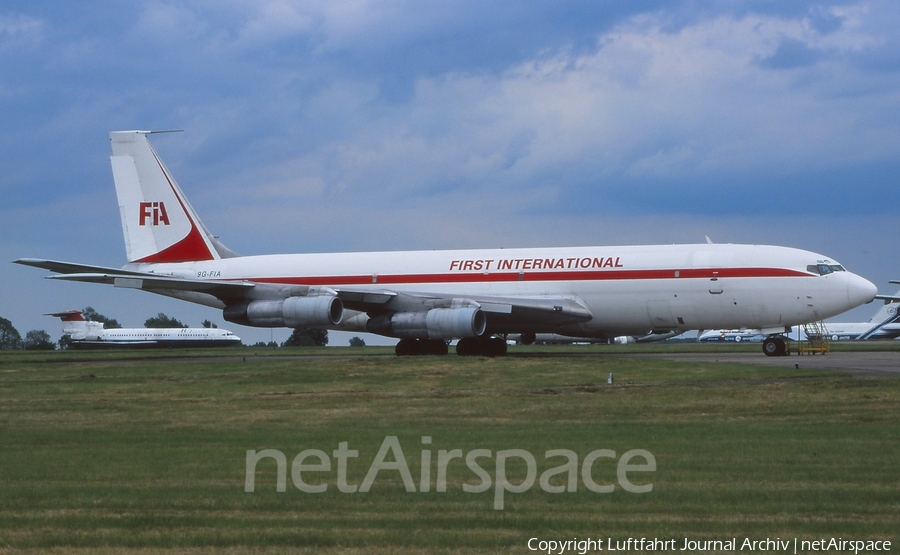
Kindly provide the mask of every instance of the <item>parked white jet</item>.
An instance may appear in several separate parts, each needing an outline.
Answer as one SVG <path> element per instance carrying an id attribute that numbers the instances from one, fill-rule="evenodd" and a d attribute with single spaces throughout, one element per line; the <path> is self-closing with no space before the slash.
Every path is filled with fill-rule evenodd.
<path id="1" fill-rule="evenodd" d="M 222 309 L 226 320 L 245 325 L 264 327 L 314 327 L 370 332 L 400 339 L 397 354 L 447 352 L 446 340 L 459 339 L 458 354 L 504 354 L 506 349 L 505 334 L 557 333 L 570 336 L 601 338 L 697 329 L 754 327 L 773 337 L 774 352 L 783 351 L 783 342 L 775 337 L 793 325 L 825 319 L 874 299 L 876 286 L 821 254 L 778 246 L 715 244 L 647 246 L 622 246 L 239 256 L 225 247 L 205 227 L 147 139 L 148 131 L 111 132 L 112 166 L 124 232 L 128 264 L 120 269 L 38 259 L 20 259 L 15 262 L 57 272 L 55 279 L 91 282 L 140 289 Z"/>
<path id="2" fill-rule="evenodd" d="M 65 323 L 63 333 L 71 337 L 71 347 L 77 349 L 98 349 L 118 347 L 137 348 L 160 348 L 219 347 L 239 345 L 242 339 L 230 331 L 218 328 L 125 328 L 105 329 L 104 323 L 85 320 L 81 311 L 72 310 L 46 315 L 58 317 Z"/>
<path id="3" fill-rule="evenodd" d="M 849 323 L 835 322 L 824 322 L 828 337 L 835 341 L 883 339 L 897 339 L 900 335 L 900 290 L 894 295 L 876 295 L 876 299 L 884 300 L 883 304 L 872 317 L 865 322 L 853 322 Z M 766 340 L 760 330 L 748 329 L 730 329 L 708 330 L 698 335 L 698 342 L 756 342 Z M 799 326 L 793 326 L 788 334 L 789 337 L 805 339 L 805 334 Z M 900 283 L 896 280 L 889 283 Z"/>
<path id="4" fill-rule="evenodd" d="M 637 337 L 633 336 L 618 336 L 610 338 L 599 337 L 573 337 L 556 334 L 534 334 L 514 335 L 509 338 L 514 340 L 519 344 L 541 344 L 545 345 L 583 343 L 589 343 L 594 344 L 599 343 L 621 345 L 640 343 L 647 343 L 663 341 L 681 335 L 682 331 L 668 331 L 664 333 L 653 333 Z"/>

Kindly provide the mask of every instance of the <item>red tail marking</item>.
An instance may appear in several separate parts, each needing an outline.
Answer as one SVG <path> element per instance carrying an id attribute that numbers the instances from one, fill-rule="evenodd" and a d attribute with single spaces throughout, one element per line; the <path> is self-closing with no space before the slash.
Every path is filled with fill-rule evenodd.
<path id="1" fill-rule="evenodd" d="M 51 316 L 55 317 L 59 317 L 62 321 L 66 322 L 73 321 L 85 321 L 82 315 L 82 311 L 76 310 L 65 311 L 65 312 L 45 314 Z"/>
<path id="2" fill-rule="evenodd" d="M 141 263 L 184 262 L 207 260 L 212 260 L 213 258 L 210 254 L 205 242 L 198 229 L 192 225 L 191 229 L 187 236 L 182 239 L 178 242 L 163 250 L 135 261 Z"/>
<path id="3" fill-rule="evenodd" d="M 164 203 L 161 200 L 158 204 L 158 211 L 154 213 L 154 225 L 157 225 L 157 219 L 165 225 L 170 225 Z"/>
<path id="4" fill-rule="evenodd" d="M 152 225 L 157 226 L 161 224 L 166 225 L 170 225 L 164 202 L 160 201 L 161 202 L 143 202 L 139 203 L 139 208 L 140 212 L 139 219 L 139 225 L 142 226 L 146 225 L 146 220 L 152 218 Z"/>
<path id="5" fill-rule="evenodd" d="M 155 152 L 153 154 L 161 170 L 180 205 L 191 226 L 189 233 L 179 241 L 160 251 L 134 261 L 140 263 L 151 263 L 188 262 L 210 260 L 214 258 L 205 240 L 172 182 L 167 172 Z M 141 206 L 141 216 L 140 225 L 144 225 L 145 214 L 150 218 L 150 213 L 144 213 L 148 204 L 154 220 L 154 225 L 158 225 L 157 218 L 159 222 L 169 225 L 169 219 L 163 202 L 144 203 Z"/>

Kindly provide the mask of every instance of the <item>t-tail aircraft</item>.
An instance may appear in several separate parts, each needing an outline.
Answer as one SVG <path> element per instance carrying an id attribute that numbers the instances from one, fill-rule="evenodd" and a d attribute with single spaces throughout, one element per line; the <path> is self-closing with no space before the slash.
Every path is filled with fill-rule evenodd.
<path id="1" fill-rule="evenodd" d="M 144 348 L 201 348 L 235 346 L 241 344 L 241 339 L 229 330 L 217 328 L 123 328 L 105 329 L 104 323 L 85 320 L 82 311 L 76 310 L 47 314 L 46 315 L 60 318 L 64 324 L 63 333 L 69 336 L 71 347 L 75 349 Z"/>
<path id="2" fill-rule="evenodd" d="M 877 287 L 823 254 L 779 246 L 726 244 L 664 245 L 294 254 L 240 256 L 227 248 L 207 229 L 147 139 L 150 131 L 111 132 L 111 162 L 120 210 L 128 263 L 122 269 L 30 258 L 15 262 L 56 272 L 49 278 L 105 284 L 148 291 L 221 309 L 226 321 L 257 327 L 312 327 L 373 333 L 399 339 L 396 354 L 446 354 L 449 340 L 459 339 L 456 350 L 459 355 L 505 355 L 507 334 L 555 333 L 575 337 L 615 338 L 700 329 L 753 327 L 770 337 L 763 350 L 769 355 L 785 353 L 784 342 L 777 337 L 793 325 L 826 319 L 873 300 Z"/>

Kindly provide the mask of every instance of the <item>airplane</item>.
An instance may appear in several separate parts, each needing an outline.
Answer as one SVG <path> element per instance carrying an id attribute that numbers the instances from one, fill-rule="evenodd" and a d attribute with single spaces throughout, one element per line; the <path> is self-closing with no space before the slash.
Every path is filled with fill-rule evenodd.
<path id="1" fill-rule="evenodd" d="M 876 295 L 876 299 L 883 300 L 884 303 L 871 318 L 864 322 L 843 323 L 839 322 L 824 322 L 828 337 L 833 341 L 892 339 L 900 338 L 900 290 L 894 295 Z M 758 330 L 746 329 L 724 329 L 703 331 L 698 334 L 698 342 L 755 342 L 764 341 L 765 337 Z M 794 326 L 787 335 L 800 338 L 805 335 L 800 327 Z M 889 281 L 894 284 L 900 284 L 900 281 Z"/>
<path id="2" fill-rule="evenodd" d="M 742 328 L 742 329 L 699 330 L 697 338 L 697 342 L 732 342 L 736 343 L 749 342 L 760 342 L 764 341 L 766 337 L 758 330 Z M 790 332 L 786 332 L 789 336 L 795 329 L 792 327 Z"/>
<path id="3" fill-rule="evenodd" d="M 241 341 L 240 337 L 228 330 L 217 328 L 127 328 L 105 329 L 103 322 L 86 321 L 81 310 L 70 310 L 62 312 L 46 314 L 48 316 L 59 317 L 65 324 L 63 332 L 71 338 L 70 347 L 76 349 L 99 349 L 119 347 L 136 348 L 178 348 L 221 347 L 239 345 Z"/>
<path id="4" fill-rule="evenodd" d="M 512 336 L 509 338 L 515 340 L 517 344 L 540 344 L 547 345 L 580 343 L 624 345 L 638 343 L 646 343 L 664 341 L 681 335 L 683 332 L 675 330 L 656 334 L 652 333 L 640 336 L 592 337 L 575 337 L 556 334 L 527 334 L 516 336 Z"/>
<path id="5" fill-rule="evenodd" d="M 228 322 L 257 327 L 312 327 L 373 333 L 399 339 L 394 351 L 399 355 L 448 353 L 448 341 L 457 339 L 457 355 L 505 356 L 507 335 L 551 333 L 580 337 L 609 338 L 701 329 L 754 327 L 769 336 L 763 350 L 767 355 L 784 354 L 785 343 L 778 336 L 794 325 L 828 318 L 873 300 L 877 290 L 873 284 L 820 253 L 780 246 L 728 244 L 697 244 L 290 254 L 240 256 L 223 245 L 205 226 L 147 138 L 153 131 L 111 131 L 111 162 L 124 234 L 128 262 L 122 269 L 25 257 L 14 262 L 56 272 L 47 278 L 103 284 L 143 290 L 221 309 Z"/>

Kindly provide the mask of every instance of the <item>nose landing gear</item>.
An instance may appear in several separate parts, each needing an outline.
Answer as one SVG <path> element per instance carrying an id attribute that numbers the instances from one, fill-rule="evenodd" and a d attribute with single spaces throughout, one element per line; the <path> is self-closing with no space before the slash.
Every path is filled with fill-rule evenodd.
<path id="1" fill-rule="evenodd" d="M 786 344 L 783 338 L 775 336 L 766 338 L 763 343 L 763 352 L 768 356 L 786 356 L 788 355 Z"/>

